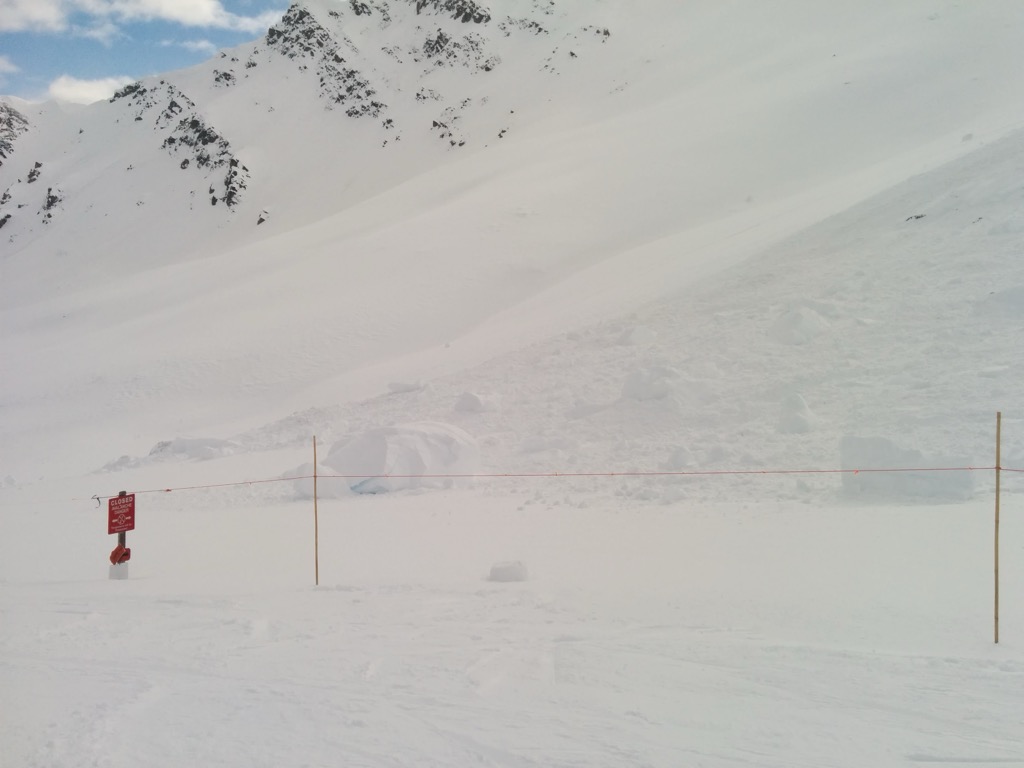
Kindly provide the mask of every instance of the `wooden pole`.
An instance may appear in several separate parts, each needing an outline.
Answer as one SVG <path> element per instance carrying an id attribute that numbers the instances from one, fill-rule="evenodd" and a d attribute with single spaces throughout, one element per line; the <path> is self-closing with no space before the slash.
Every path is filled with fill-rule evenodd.
<path id="1" fill-rule="evenodd" d="M 317 463 L 317 449 L 316 438 L 314 435 L 313 440 L 313 470 L 314 512 L 314 544 L 315 566 L 315 584 L 319 586 L 319 551 L 318 514 Z"/>
<path id="2" fill-rule="evenodd" d="M 995 491 L 994 557 L 994 643 L 999 644 L 999 552 L 1000 508 L 1001 478 L 1001 412 L 997 412 L 996 439 Z"/>

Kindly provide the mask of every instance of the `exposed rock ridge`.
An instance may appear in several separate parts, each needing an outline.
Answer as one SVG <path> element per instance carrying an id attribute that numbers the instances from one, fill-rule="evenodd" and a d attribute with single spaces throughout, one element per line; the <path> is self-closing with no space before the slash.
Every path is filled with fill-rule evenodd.
<path id="1" fill-rule="evenodd" d="M 490 82 L 493 70 L 508 68 L 517 81 L 534 82 L 541 90 L 565 71 L 579 69 L 611 39 L 610 29 L 586 23 L 587 5 L 553 0 L 529 0 L 498 5 L 487 0 L 296 0 L 259 43 L 223 53 L 203 71 L 188 74 L 190 98 L 175 83 L 155 78 L 133 83 L 119 90 L 106 106 L 111 130 L 135 132 L 118 156 L 128 172 L 151 149 L 172 156 L 173 186 L 183 195 L 234 210 L 244 195 L 257 193 L 249 172 L 228 136 L 245 137 L 245 147 L 256 146 L 249 125 L 235 127 L 233 111 L 249 101 L 263 114 L 282 110 L 274 90 L 277 74 L 304 91 L 297 104 L 316 103 L 337 115 L 363 121 L 352 140 L 389 149 L 401 141 L 416 148 L 425 133 L 446 150 L 476 147 L 513 135 L 525 118 L 505 90 Z M 0 161 L 7 191 L 0 189 L 0 223 L 7 240 L 35 230 L 36 223 L 60 219 L 60 210 L 93 203 L 78 199 L 79 188 L 58 177 L 60 165 L 28 164 L 11 174 L 20 156 L 11 156 L 17 137 L 30 128 L 27 118 L 0 102 Z M 147 189 L 133 178 L 128 183 L 140 192 L 135 205 L 144 205 Z M 110 189 L 126 183 L 110 167 Z M 220 110 L 220 96 L 230 99 L 232 115 Z M 290 124 L 302 125 L 302 113 L 284 117 Z M 268 220 L 264 211 L 256 222 Z"/>
<path id="2" fill-rule="evenodd" d="M 7 188 L 0 197 L 0 230 L 12 219 L 12 213 L 5 211 L 6 206 L 10 203 L 12 196 L 9 188 Z"/>
<path id="3" fill-rule="evenodd" d="M 486 8 L 471 0 L 405 0 L 410 3 L 415 4 L 417 15 L 425 11 L 448 15 L 464 23 L 488 23 L 491 19 L 491 14 Z"/>
<path id="4" fill-rule="evenodd" d="M 183 170 L 189 168 L 193 161 L 198 168 L 226 169 L 222 182 L 223 191 L 219 192 L 215 186 L 211 185 L 209 191 L 213 206 L 219 201 L 231 208 L 240 201 L 242 192 L 247 186 L 250 175 L 248 170 L 232 153 L 230 143 L 209 126 L 199 116 L 191 115 L 182 118 L 168 137 L 163 142 L 162 147 L 173 154 L 186 154 L 179 165 Z"/>
<path id="5" fill-rule="evenodd" d="M 145 117 L 155 109 L 159 110 L 154 123 L 159 127 L 163 127 L 176 120 L 184 111 L 194 111 L 196 107 L 195 103 L 173 85 L 161 79 L 157 84 L 147 87 L 140 81 L 127 85 L 115 93 L 109 101 L 113 103 L 121 100 L 137 108 L 134 119 L 138 122 L 144 121 Z"/>
<path id="6" fill-rule="evenodd" d="M 8 187 L 0 197 L 0 230 L 15 218 L 15 212 L 34 205 L 40 199 L 38 187 L 33 186 L 43 175 L 44 164 L 36 160 L 23 179 L 19 178 L 14 185 Z M 63 191 L 57 187 L 48 187 L 36 212 L 41 218 L 43 224 L 48 224 L 53 218 L 54 212 L 62 209 L 65 196 Z"/>
<path id="7" fill-rule="evenodd" d="M 439 28 L 434 35 L 427 38 L 422 49 L 422 55 L 429 60 L 433 60 L 435 65 L 464 66 L 468 69 L 489 72 L 502 63 L 498 55 L 488 55 L 486 39 L 480 35 L 471 33 L 458 37 L 453 37 Z"/>
<path id="8" fill-rule="evenodd" d="M 341 106 L 349 117 L 379 117 L 388 107 L 375 97 L 377 93 L 367 76 L 349 65 L 336 38 L 316 20 L 312 14 L 298 3 L 290 7 L 280 22 L 269 30 L 265 39 L 267 45 L 290 59 L 310 59 L 315 62 L 321 90 L 321 96 L 328 100 L 328 107 Z M 370 7 L 364 3 L 354 3 L 353 8 L 356 14 L 370 14 Z M 351 41 L 345 41 L 352 54 L 359 54 Z"/>
<path id="9" fill-rule="evenodd" d="M 29 127 L 29 121 L 19 112 L 9 105 L 0 102 L 0 168 L 3 164 L 3 160 L 7 159 L 13 152 L 13 143 L 19 136 L 27 131 Z"/>
<path id="10" fill-rule="evenodd" d="M 192 100 L 174 85 L 161 79 L 154 85 L 147 86 L 141 82 L 132 83 L 118 91 L 111 99 L 111 103 L 123 100 L 136 109 L 134 121 L 143 121 L 155 111 L 154 128 L 169 133 L 160 146 L 172 155 L 184 156 L 180 163 L 181 170 L 192 168 L 204 170 L 224 169 L 224 178 L 209 187 L 211 205 L 221 201 L 230 208 L 240 201 L 241 193 L 247 186 L 250 175 L 248 170 L 233 153 L 230 143 L 203 119 Z"/>
<path id="11" fill-rule="evenodd" d="M 384 23 L 389 23 L 391 19 L 387 5 L 379 6 L 372 3 L 372 1 L 365 2 L 362 0 L 349 0 L 349 5 L 352 11 L 356 16 L 377 14 L 381 16 Z M 336 18 L 341 16 L 337 11 L 329 11 L 330 15 Z"/>

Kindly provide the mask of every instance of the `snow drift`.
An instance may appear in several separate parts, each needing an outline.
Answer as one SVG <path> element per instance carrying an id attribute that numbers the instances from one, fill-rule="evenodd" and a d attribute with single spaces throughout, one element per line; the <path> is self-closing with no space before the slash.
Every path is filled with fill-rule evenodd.
<path id="1" fill-rule="evenodd" d="M 465 431 L 452 425 L 433 422 L 423 422 L 372 429 L 360 435 L 334 444 L 324 463 L 345 478 L 354 492 L 371 494 L 418 488 L 433 488 L 450 487 L 457 478 L 452 476 L 473 474 L 479 470 L 480 454 L 476 441 Z"/>
<path id="2" fill-rule="evenodd" d="M 928 456 L 918 450 L 901 448 L 886 438 L 846 436 L 840 442 L 841 467 L 848 472 L 843 475 L 842 484 L 845 494 L 851 497 L 875 502 L 928 501 L 963 501 L 971 499 L 975 488 L 970 470 L 960 468 L 968 466 L 968 460 L 962 457 Z M 853 474 L 847 470 L 861 470 Z M 919 471 L 892 471 L 909 469 Z"/>

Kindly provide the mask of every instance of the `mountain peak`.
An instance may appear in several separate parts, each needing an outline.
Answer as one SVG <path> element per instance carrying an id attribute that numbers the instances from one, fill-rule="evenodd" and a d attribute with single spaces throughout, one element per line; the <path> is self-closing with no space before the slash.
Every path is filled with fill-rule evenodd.
<path id="1" fill-rule="evenodd" d="M 581 54 L 597 40 L 603 45 L 609 32 L 595 38 L 593 29 L 562 8 L 526 0 L 504 4 L 499 18 L 477 0 L 297 0 L 259 41 L 222 54 L 194 68 L 145 79 L 121 88 L 108 102 L 74 114 L 47 113 L 40 138 L 24 156 L 14 141 L 34 127 L 9 104 L 0 110 L 0 162 L 11 159 L 0 178 L 0 213 L 9 243 L 19 246 L 52 238 L 87 210 L 94 224 L 120 220 L 114 201 L 130 204 L 132 224 L 145 231 L 147 217 L 178 216 L 179 248 L 191 250 L 190 237 L 203 242 L 203 227 L 254 227 L 262 210 L 275 208 L 275 224 L 288 222 L 288 209 L 303 218 L 310 216 L 309 201 L 283 191 L 285 178 L 293 188 L 307 188 L 304 163 L 284 159 L 303 155 L 294 144 L 331 136 L 333 146 L 315 160 L 319 172 L 344 176 L 359 168 L 380 168 L 379 152 L 402 155 L 389 176 L 373 170 L 374 182 L 349 203 L 438 165 L 446 153 L 468 147 L 481 150 L 514 134 L 532 108 L 551 103 L 567 106 L 586 98 L 582 90 L 557 95 L 552 91 L 562 70 L 587 71 Z M 38 186 L 19 182 L 42 173 L 62 198 L 60 216 L 36 194 Z M 318 192 L 314 209 L 327 213 L 332 196 Z M 91 179 L 75 166 L 99 169 Z M 245 217 L 225 217 L 245 209 Z"/>

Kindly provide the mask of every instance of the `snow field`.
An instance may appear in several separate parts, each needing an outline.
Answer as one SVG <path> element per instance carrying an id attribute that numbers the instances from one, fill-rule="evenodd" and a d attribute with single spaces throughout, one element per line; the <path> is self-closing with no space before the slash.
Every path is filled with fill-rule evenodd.
<path id="1" fill-rule="evenodd" d="M 904 765 L 922 761 L 1002 762 L 1019 756 L 1016 709 L 1023 672 L 1024 607 L 1009 598 L 1004 604 L 1002 645 L 991 644 L 991 510 L 988 503 L 915 508 L 758 504 L 636 509 L 608 504 L 579 510 L 538 502 L 521 509 L 483 490 L 348 498 L 320 503 L 321 587 L 313 588 L 311 504 L 225 506 L 220 498 L 156 496 L 141 503 L 130 581 L 108 582 L 99 536 L 50 536 L 47 551 L 68 570 L 44 575 L 30 553 L 3 590 L 3 675 L 8 684 L 65 691 L 61 698 L 35 697 L 7 715 L 10 743 L 28 764 L 175 765 L 184 759 L 267 766 L 289 761 L 325 766 L 342 754 L 351 765 L 463 764 L 568 765 L 673 764 L 682 757 L 715 765 L 788 765 L 795 753 L 812 765 Z M 488 581 L 488 566 L 511 557 L 529 565 L 530 579 L 519 584 Z M 1005 584 L 1024 584 L 1024 551 L 1006 552 Z M 1020 518 L 1007 517 L 1006 541 L 1021 541 Z M 61 596 L 65 577 L 80 585 L 76 598 Z M 98 512 L 80 530 L 100 528 Z"/>

